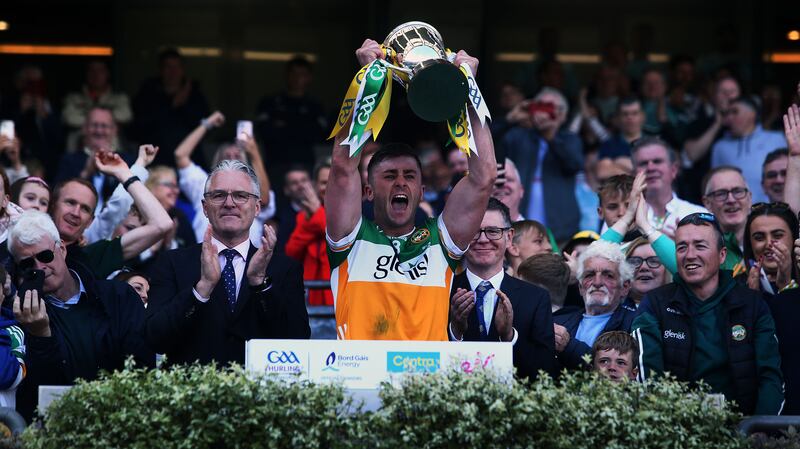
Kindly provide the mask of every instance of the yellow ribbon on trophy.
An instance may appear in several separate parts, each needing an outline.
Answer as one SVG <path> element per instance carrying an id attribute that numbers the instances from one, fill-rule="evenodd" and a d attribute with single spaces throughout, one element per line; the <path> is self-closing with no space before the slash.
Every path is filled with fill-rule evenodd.
<path id="1" fill-rule="evenodd" d="M 381 59 L 377 59 L 361 68 L 354 78 L 346 94 L 334 127 L 329 139 L 337 135 L 346 124 L 350 121 L 349 137 L 340 144 L 350 147 L 350 157 L 355 156 L 371 136 L 376 139 L 386 121 L 389 111 L 392 86 L 392 71 L 389 64 Z"/>

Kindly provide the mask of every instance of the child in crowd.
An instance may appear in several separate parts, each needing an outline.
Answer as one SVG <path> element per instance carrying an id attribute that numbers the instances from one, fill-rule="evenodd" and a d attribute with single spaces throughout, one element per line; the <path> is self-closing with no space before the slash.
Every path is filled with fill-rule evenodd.
<path id="1" fill-rule="evenodd" d="M 594 370 L 603 376 L 614 382 L 623 382 L 629 380 L 635 380 L 638 374 L 638 345 L 635 339 L 625 331 L 611 331 L 601 334 L 596 340 L 592 349 L 592 365 Z"/>

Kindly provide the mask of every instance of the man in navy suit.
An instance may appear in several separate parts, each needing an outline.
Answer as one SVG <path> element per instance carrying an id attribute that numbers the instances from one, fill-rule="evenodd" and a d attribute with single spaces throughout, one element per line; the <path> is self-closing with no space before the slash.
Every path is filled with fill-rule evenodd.
<path id="1" fill-rule="evenodd" d="M 240 161 L 224 160 L 212 170 L 205 187 L 203 209 L 211 224 L 201 244 L 168 252 L 152 267 L 151 288 L 145 326 L 145 339 L 154 351 L 166 354 L 169 363 L 216 362 L 224 364 L 233 362 L 244 363 L 245 341 L 258 338 L 283 338 L 306 339 L 311 335 L 305 305 L 301 265 L 273 252 L 277 239 L 272 229 L 265 225 L 261 248 L 257 249 L 249 240 L 249 229 L 260 207 L 258 180 L 252 168 Z"/>
<path id="2" fill-rule="evenodd" d="M 503 264 L 506 249 L 510 246 L 513 235 L 508 208 L 496 198 L 490 198 L 479 232 L 473 240 L 465 256 L 467 267 L 465 271 L 456 277 L 453 284 L 450 311 L 450 336 L 452 340 L 467 341 L 504 341 L 513 343 L 513 361 L 519 377 L 535 378 L 540 369 L 553 374 L 555 352 L 551 308 L 548 293 L 543 289 L 505 274 Z"/>

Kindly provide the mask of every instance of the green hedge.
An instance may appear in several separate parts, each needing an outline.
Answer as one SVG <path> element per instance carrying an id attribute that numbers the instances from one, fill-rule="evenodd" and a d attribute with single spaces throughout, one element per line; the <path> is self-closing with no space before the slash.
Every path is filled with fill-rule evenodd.
<path id="1" fill-rule="evenodd" d="M 382 408 L 373 412 L 364 412 L 358 404 L 351 403 L 341 386 L 283 382 L 246 375 L 239 367 L 220 369 L 213 366 L 194 366 L 163 370 L 128 369 L 108 375 L 99 381 L 79 383 L 51 406 L 41 426 L 31 426 L 22 437 L 27 449 L 97 448 L 372 448 L 669 448 L 684 449 L 701 448 L 730 449 L 748 446 L 732 429 L 741 417 L 729 410 L 714 407 L 702 394 L 668 378 L 646 387 L 635 383 L 617 385 L 587 373 L 567 374 L 558 383 L 546 378 L 525 386 L 484 371 L 467 375 L 451 372 L 407 377 L 399 389 L 385 384 L 381 390 Z"/>

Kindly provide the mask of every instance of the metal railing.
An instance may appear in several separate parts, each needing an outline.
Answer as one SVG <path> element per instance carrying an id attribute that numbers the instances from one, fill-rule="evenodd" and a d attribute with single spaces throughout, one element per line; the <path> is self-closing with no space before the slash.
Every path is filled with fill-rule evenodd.
<path id="1" fill-rule="evenodd" d="M 800 429 L 800 416 L 777 416 L 758 415 L 744 418 L 738 426 L 737 430 L 741 435 L 746 436 L 759 432 L 775 433 L 781 430 L 788 430 L 789 427 L 794 427 Z"/>

